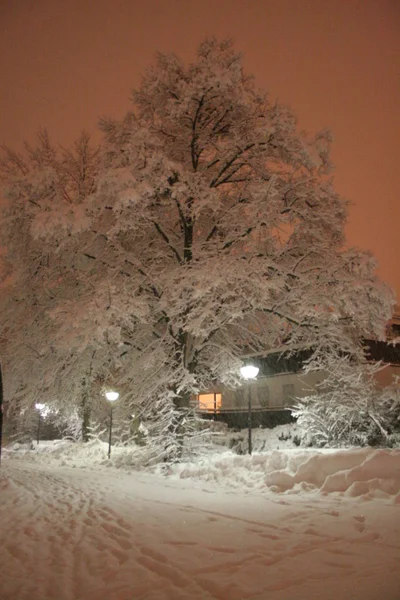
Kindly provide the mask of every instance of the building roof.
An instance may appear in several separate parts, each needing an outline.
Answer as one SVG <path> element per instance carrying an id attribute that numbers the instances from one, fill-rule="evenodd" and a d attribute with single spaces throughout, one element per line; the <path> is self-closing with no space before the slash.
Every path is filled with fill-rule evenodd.
<path id="1" fill-rule="evenodd" d="M 290 354 L 281 352 L 277 353 L 272 353 L 266 356 L 251 357 L 251 363 L 260 368 L 259 376 L 269 377 L 276 374 L 287 373 L 295 373 L 301 371 L 305 362 L 312 356 L 313 349 L 302 349 Z M 365 340 L 364 345 L 368 360 L 376 362 L 382 361 L 384 364 L 400 365 L 400 344 L 396 345 L 383 341 Z M 248 357 L 245 361 L 250 359 Z"/>

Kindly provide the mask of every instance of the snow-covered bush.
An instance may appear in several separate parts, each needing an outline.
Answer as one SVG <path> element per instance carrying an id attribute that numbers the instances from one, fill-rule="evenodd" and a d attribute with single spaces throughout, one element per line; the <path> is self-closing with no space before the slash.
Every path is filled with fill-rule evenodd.
<path id="1" fill-rule="evenodd" d="M 390 387 L 383 390 L 377 387 L 375 375 L 380 366 L 356 361 L 353 357 L 328 354 L 322 357 L 314 358 L 305 368 L 306 372 L 317 371 L 325 376 L 323 381 L 317 385 L 317 392 L 298 400 L 293 412 L 299 426 L 302 445 L 315 446 L 360 445 L 392 445 L 396 443 L 396 437 L 400 430 L 400 394 L 397 381 Z"/>
<path id="2" fill-rule="evenodd" d="M 400 446 L 400 377 L 397 376 L 391 385 L 386 387 L 378 394 L 374 401 L 375 409 L 379 416 L 384 427 L 388 434 L 386 440 L 386 445 L 391 446 Z"/>
<path id="3" fill-rule="evenodd" d="M 182 459 L 189 460 L 201 455 L 210 443 L 213 433 L 209 422 L 201 420 L 191 401 L 188 406 L 177 407 L 174 401 L 174 395 L 170 392 L 152 403 L 151 409 L 143 411 L 144 419 L 140 426 L 141 444 L 146 447 L 143 454 L 146 458 L 145 462 L 150 465 L 160 462 L 172 463 Z"/>

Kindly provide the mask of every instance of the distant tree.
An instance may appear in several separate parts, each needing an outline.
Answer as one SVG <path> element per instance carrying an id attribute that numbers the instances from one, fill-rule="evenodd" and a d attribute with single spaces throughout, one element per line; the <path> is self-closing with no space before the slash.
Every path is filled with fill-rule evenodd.
<path id="1" fill-rule="evenodd" d="M 330 134 L 324 131 L 311 139 L 298 131 L 294 114 L 256 88 L 253 79 L 243 72 L 241 57 L 229 43 L 212 39 L 200 44 L 197 61 L 186 68 L 177 57 L 158 54 L 156 64 L 146 72 L 139 89 L 132 94 L 133 110 L 122 121 L 103 119 L 100 125 L 104 135 L 99 166 L 95 154 L 89 162 L 95 165 L 96 177 L 82 189 L 74 183 L 71 204 L 63 192 L 75 179 L 63 174 L 82 171 L 68 153 L 55 166 L 46 158 L 20 180 L 11 172 L 11 228 L 22 228 L 33 249 L 28 270 L 38 261 L 36 296 L 63 351 L 90 356 L 96 349 L 116 383 L 124 390 L 127 413 L 139 404 L 144 418 L 160 415 L 159 448 L 165 448 L 164 459 L 173 459 L 182 455 L 184 435 L 190 425 L 190 395 L 217 380 L 234 384 L 242 355 L 310 347 L 356 351 L 361 336 L 378 337 L 390 315 L 393 295 L 377 280 L 371 255 L 344 247 L 347 205 L 334 191 L 330 177 Z M 9 256 L 13 260 L 15 252 L 28 256 L 27 250 L 10 245 Z M 14 281 L 17 293 L 22 294 L 21 280 Z M 23 305 L 33 306 L 33 298 L 24 298 Z"/>
<path id="2" fill-rule="evenodd" d="M 61 340 L 58 326 L 51 313 L 56 307 L 73 297 L 83 275 L 82 269 L 78 273 L 62 242 L 80 228 L 85 216 L 83 200 L 95 191 L 100 152 L 90 146 L 90 137 L 84 131 L 71 150 L 55 149 L 46 131 L 41 131 L 34 146 L 26 144 L 24 154 L 4 148 L 0 169 L 1 178 L 7 190 L 2 209 L 1 233 L 2 247 L 0 300 L 1 312 L 1 349 L 7 380 L 8 409 L 23 426 L 27 409 L 32 408 L 37 401 L 50 403 L 60 409 L 77 405 L 83 414 L 88 412 L 87 387 L 85 380 L 92 369 L 96 349 L 91 347 L 72 315 L 68 317 L 69 329 L 64 328 Z M 83 352 L 74 351 L 79 343 Z M 68 331 L 73 343 L 69 344 Z M 82 436 L 87 436 L 83 427 Z"/>

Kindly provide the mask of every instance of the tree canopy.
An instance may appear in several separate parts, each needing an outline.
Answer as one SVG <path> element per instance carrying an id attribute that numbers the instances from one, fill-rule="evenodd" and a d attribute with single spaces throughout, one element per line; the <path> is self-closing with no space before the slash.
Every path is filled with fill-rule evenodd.
<path id="1" fill-rule="evenodd" d="M 270 99 L 243 70 L 243 62 L 230 41 L 219 42 L 212 38 L 200 44 L 196 62 L 186 66 L 175 56 L 158 54 L 154 65 L 144 74 L 140 87 L 132 93 L 132 110 L 122 120 L 104 119 L 99 123 L 104 137 L 99 149 L 91 148 L 88 136 L 84 133 L 71 151 L 54 149 L 45 133 L 22 156 L 8 150 L 2 161 L 2 174 L 8 200 L 2 220 L 3 272 L 0 301 L 4 351 L 16 379 L 10 386 L 15 395 L 23 384 L 26 399 L 45 387 L 49 397 L 79 395 L 79 381 L 113 383 L 123 388 L 126 408 L 135 403 L 148 407 L 169 406 L 173 414 L 187 406 L 190 395 L 218 380 L 234 384 L 242 356 L 308 347 L 358 352 L 361 337 L 379 338 L 391 313 L 393 298 L 388 288 L 376 278 L 374 257 L 345 245 L 344 229 L 348 204 L 334 191 L 329 154 L 331 138 L 327 130 L 311 137 L 299 131 L 293 111 Z"/>

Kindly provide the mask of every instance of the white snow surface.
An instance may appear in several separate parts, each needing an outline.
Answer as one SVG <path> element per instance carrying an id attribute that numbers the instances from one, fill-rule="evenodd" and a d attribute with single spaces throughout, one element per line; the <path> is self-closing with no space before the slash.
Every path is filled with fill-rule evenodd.
<path id="1" fill-rule="evenodd" d="M 358 449 L 320 451 L 300 449 L 279 449 L 240 456 L 223 450 L 206 455 L 195 463 L 187 463 L 148 472 L 132 469 L 132 450 L 114 448 L 111 460 L 106 459 L 107 445 L 96 442 L 84 445 L 63 442 L 42 444 L 33 452 L 18 446 L 4 453 L 0 471 L 0 600 L 356 600 L 400 600 L 400 450 Z"/>

